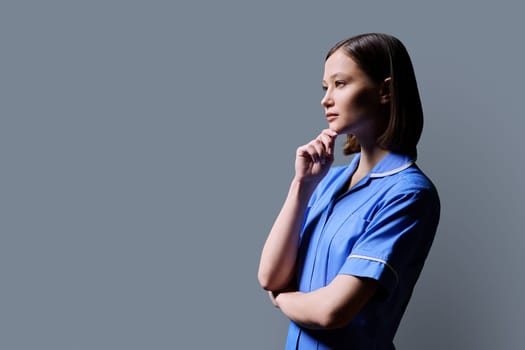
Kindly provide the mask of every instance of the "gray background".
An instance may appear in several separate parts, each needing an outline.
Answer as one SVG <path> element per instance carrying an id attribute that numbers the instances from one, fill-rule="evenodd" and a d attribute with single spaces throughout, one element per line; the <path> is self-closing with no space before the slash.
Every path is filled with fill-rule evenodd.
<path id="1" fill-rule="evenodd" d="M 523 253 L 525 239 L 519 226 L 523 216 L 522 153 L 524 70 L 522 7 L 515 2 L 451 1 L 420 2 L 392 1 L 359 3 L 328 1 L 313 4 L 270 1 L 3 1 L 0 6 L 1 76 L 0 157 L 1 162 L 0 281 L 0 349 L 282 349 L 288 321 L 271 305 L 255 280 L 259 255 L 266 235 L 283 200 L 291 177 L 294 150 L 325 127 L 320 101 L 324 54 L 336 41 L 362 32 L 379 31 L 399 36 L 412 55 L 427 120 L 420 145 L 420 165 L 438 186 L 444 208 L 437 238 L 395 341 L 400 349 L 522 349 L 525 336 Z M 349 161 L 340 155 L 337 164 Z"/>

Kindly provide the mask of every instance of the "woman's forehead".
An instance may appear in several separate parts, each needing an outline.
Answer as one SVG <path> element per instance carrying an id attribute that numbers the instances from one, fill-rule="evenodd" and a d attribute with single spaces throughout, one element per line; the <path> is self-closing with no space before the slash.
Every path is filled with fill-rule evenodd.
<path id="1" fill-rule="evenodd" d="M 337 50 L 325 61 L 324 70 L 323 80 L 329 80 L 333 79 L 338 76 L 343 75 L 349 75 L 364 74 L 356 62 L 347 54 L 341 50 Z"/>

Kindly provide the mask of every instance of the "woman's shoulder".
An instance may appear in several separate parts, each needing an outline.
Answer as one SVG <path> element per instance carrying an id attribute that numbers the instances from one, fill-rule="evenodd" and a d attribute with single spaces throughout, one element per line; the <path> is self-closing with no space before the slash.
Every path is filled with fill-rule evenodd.
<path id="1" fill-rule="evenodd" d="M 429 177 L 415 164 L 403 171 L 399 173 L 398 181 L 396 181 L 398 188 L 404 188 L 418 190 L 424 190 L 437 191 L 436 187 Z"/>
<path id="2" fill-rule="evenodd" d="M 410 196 L 423 197 L 427 200 L 435 203 L 439 206 L 439 196 L 437 188 L 429 177 L 414 163 L 412 166 L 394 175 L 393 176 L 391 184 L 388 188 L 388 192 L 389 196 Z"/>

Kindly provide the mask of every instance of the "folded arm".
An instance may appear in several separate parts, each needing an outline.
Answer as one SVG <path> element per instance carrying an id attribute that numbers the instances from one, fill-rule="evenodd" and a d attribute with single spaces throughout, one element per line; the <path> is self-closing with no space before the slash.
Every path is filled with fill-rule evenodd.
<path id="1" fill-rule="evenodd" d="M 376 293 L 380 287 L 378 282 L 372 279 L 356 277 L 351 275 L 339 274 L 331 283 L 324 287 L 308 293 L 296 292 L 284 292 L 274 296 L 274 303 L 291 320 L 307 328 L 321 328 L 326 329 L 343 327 L 351 321 L 354 317 L 370 300 Z"/>

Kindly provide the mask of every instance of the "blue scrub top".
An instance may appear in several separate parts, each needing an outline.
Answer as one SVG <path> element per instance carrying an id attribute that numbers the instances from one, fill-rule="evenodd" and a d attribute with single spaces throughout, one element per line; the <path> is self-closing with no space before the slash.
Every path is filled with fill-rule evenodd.
<path id="1" fill-rule="evenodd" d="M 347 274 L 377 280 L 382 288 L 375 298 L 366 305 L 346 327 L 334 330 L 311 330 L 290 322 L 286 350 L 323 349 L 394 349 L 393 339 L 432 243 L 438 225 L 440 209 L 439 197 L 433 184 L 414 163 L 414 159 L 407 155 L 388 153 L 372 171 L 349 191 L 342 193 L 342 189 L 357 166 L 360 158 L 358 153 L 348 166 L 333 167 L 319 184 L 310 199 L 302 230 L 298 258 L 297 284 L 300 291 L 310 292 L 327 285 L 339 274 Z"/>

